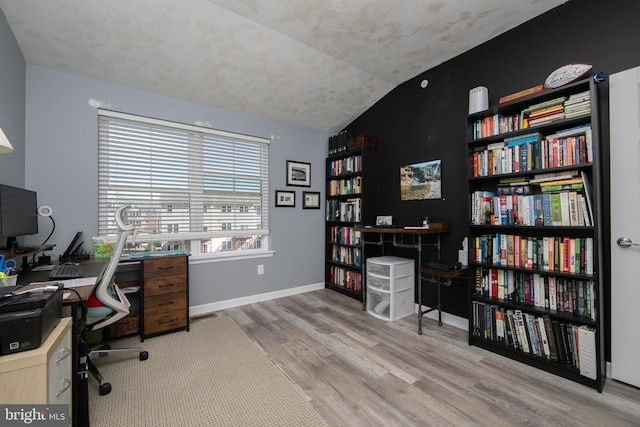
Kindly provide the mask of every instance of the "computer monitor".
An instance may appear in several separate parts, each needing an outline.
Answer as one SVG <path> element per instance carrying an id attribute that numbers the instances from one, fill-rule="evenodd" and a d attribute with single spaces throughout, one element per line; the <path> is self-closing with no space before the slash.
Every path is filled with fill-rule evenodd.
<path id="1" fill-rule="evenodd" d="M 6 249 L 14 249 L 17 247 L 16 238 L 21 236 L 38 234 L 38 228 L 37 197 L 36 192 L 25 189 L 0 184 L 0 238 L 6 238 Z"/>

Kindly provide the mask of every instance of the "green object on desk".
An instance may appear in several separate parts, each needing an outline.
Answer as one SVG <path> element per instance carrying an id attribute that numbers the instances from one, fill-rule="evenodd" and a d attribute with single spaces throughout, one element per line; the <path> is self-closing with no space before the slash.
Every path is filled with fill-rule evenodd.
<path id="1" fill-rule="evenodd" d="M 167 250 L 165 251 L 159 251 L 137 252 L 133 252 L 129 254 L 131 259 L 142 258 L 158 257 L 162 256 L 183 255 L 188 255 L 187 251 L 183 250 Z"/>

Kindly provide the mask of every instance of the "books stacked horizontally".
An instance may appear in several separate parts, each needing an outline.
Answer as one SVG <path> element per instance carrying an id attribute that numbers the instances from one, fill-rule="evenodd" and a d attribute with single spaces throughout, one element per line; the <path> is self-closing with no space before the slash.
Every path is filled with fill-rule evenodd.
<path id="1" fill-rule="evenodd" d="M 537 126 L 561 119 L 565 119 L 565 109 L 564 104 L 567 99 L 566 97 L 558 97 L 529 107 L 522 111 L 523 116 L 529 127 Z"/>
<path id="2" fill-rule="evenodd" d="M 571 95 L 564 103 L 565 117 L 570 118 L 590 114 L 590 92 L 589 90 L 576 94 Z"/>

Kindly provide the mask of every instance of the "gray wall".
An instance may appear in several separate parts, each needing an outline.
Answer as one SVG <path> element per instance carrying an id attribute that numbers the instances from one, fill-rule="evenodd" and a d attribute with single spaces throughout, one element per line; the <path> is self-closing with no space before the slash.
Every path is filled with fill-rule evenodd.
<path id="1" fill-rule="evenodd" d="M 0 156 L 0 183 L 21 187 L 24 187 L 25 147 L 25 86 L 26 82 L 25 69 L 25 62 L 17 43 L 2 11 L 0 11 L 0 126 L 15 149 L 14 153 L 7 155 Z"/>
<path id="2" fill-rule="evenodd" d="M 37 191 L 40 205 L 49 205 L 53 210 L 57 228 L 50 242 L 58 244 L 53 253 L 61 253 L 77 231 L 83 231 L 85 243 L 90 243 L 91 236 L 97 235 L 97 110 L 87 103 L 90 98 L 109 102 L 114 110 L 186 123 L 202 120 L 219 129 L 265 137 L 275 136 L 270 148 L 270 196 L 271 246 L 275 253 L 274 257 L 198 264 L 192 265 L 190 272 L 190 306 L 200 305 L 323 282 L 323 210 L 302 210 L 300 201 L 302 189 L 296 189 L 298 199 L 296 208 L 274 208 L 273 190 L 285 188 L 285 161 L 289 159 L 312 163 L 311 190 L 323 192 L 324 162 L 328 135 L 322 132 L 130 88 L 27 64 L 26 118 L 26 143 L 27 151 L 26 186 Z M 28 243 L 41 243 L 51 229 L 49 221 L 41 218 L 40 236 L 27 239 Z M 257 264 L 264 264 L 265 275 L 257 276 Z"/>
<path id="3" fill-rule="evenodd" d="M 88 99 L 93 98 L 110 102 L 114 110 L 192 124 L 196 120 L 208 122 L 218 129 L 265 137 L 275 136 L 270 149 L 270 194 L 271 248 L 276 252 L 272 257 L 194 264 L 190 271 L 190 306 L 196 306 L 324 282 L 324 234 L 323 230 L 324 210 L 301 210 L 302 187 L 286 187 L 285 172 L 286 159 L 312 163 L 311 187 L 304 190 L 324 192 L 324 179 L 327 133 L 175 98 L 160 95 L 31 65 L 26 65 L 15 39 L 0 10 L 0 123 L 16 149 L 16 153 L 0 157 L 0 183 L 22 186 L 38 191 L 39 205 L 52 206 L 56 229 L 49 242 L 58 244 L 52 253 L 56 255 L 61 253 L 77 231 L 82 231 L 87 245 L 97 232 L 97 111 L 88 105 Z M 296 208 L 274 208 L 274 193 L 276 189 L 296 190 Z M 25 238 L 27 244 L 40 244 L 51 231 L 51 221 L 40 217 L 40 235 Z M 257 264 L 264 264 L 264 275 L 257 276 Z"/>

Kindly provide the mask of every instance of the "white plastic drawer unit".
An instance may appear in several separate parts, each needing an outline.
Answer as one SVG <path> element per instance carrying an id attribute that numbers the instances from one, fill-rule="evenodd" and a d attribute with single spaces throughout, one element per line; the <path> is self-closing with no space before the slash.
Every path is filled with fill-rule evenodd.
<path id="1" fill-rule="evenodd" d="M 410 259 L 393 256 L 383 256 L 379 257 L 367 258 L 367 272 L 382 277 L 393 278 L 406 276 L 414 274 L 414 260 Z"/>
<path id="2" fill-rule="evenodd" d="M 385 320 L 395 320 L 408 315 L 414 312 L 415 263 L 413 259 L 402 258 L 393 256 L 367 258 L 366 282 L 367 286 L 367 312 L 377 318 Z"/>

